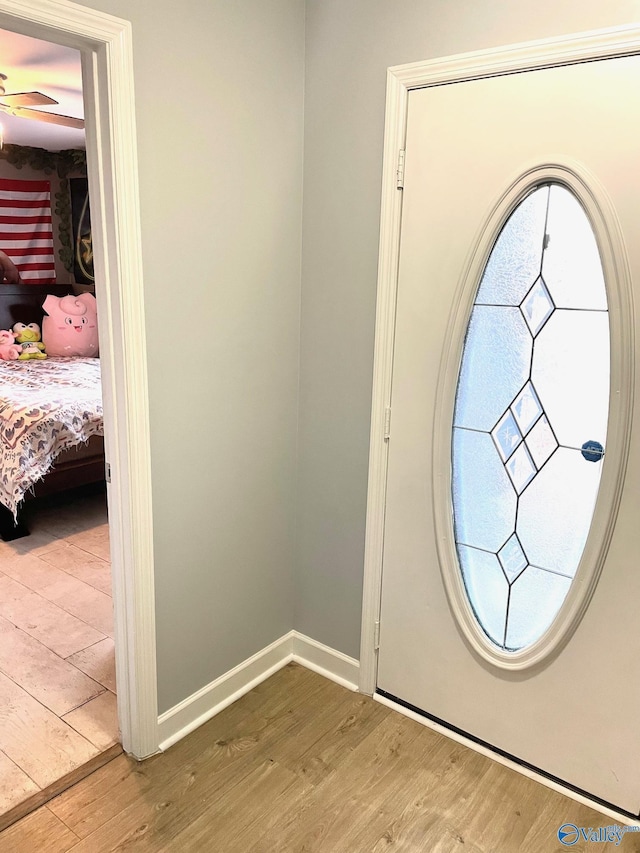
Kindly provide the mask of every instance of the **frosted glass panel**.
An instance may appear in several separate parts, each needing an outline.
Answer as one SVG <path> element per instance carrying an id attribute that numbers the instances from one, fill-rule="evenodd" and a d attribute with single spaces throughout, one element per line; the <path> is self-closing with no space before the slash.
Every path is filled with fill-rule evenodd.
<path id="1" fill-rule="evenodd" d="M 516 497 L 502 462 L 491 439 L 488 434 L 454 428 L 453 459 L 453 503 L 457 542 L 496 552 L 513 532 L 515 527 Z M 475 499 L 468 499 L 473 495 Z"/>
<path id="2" fill-rule="evenodd" d="M 498 553 L 498 558 L 509 583 L 513 582 L 527 566 L 527 559 L 516 535 L 513 534 Z"/>
<path id="3" fill-rule="evenodd" d="M 579 451 L 560 447 L 532 482 L 519 500 L 517 530 L 521 542 L 530 563 L 542 568 L 554 570 L 573 577 L 577 568 L 587 537 L 598 491 L 603 462 L 594 463 L 585 460 Z"/>
<path id="4" fill-rule="evenodd" d="M 546 417 L 543 415 L 533 428 L 527 437 L 526 443 L 535 464 L 538 469 L 545 463 L 558 446 L 557 441 Z"/>
<path id="5" fill-rule="evenodd" d="M 528 382 L 523 389 L 511 405 L 516 421 L 522 433 L 526 435 L 530 430 L 534 424 L 542 414 L 542 407 L 531 382 Z"/>
<path id="6" fill-rule="evenodd" d="M 477 304 L 510 305 L 519 305 L 541 271 L 545 218 L 549 191 L 547 187 L 542 187 L 531 194 L 517 207 L 503 228 L 491 253 L 476 299 Z"/>
<path id="7" fill-rule="evenodd" d="M 507 410 L 494 429 L 491 433 L 503 462 L 507 461 L 523 439 L 517 424 L 514 416 L 511 410 Z"/>
<path id="8" fill-rule="evenodd" d="M 564 187 L 549 184 L 536 190 L 514 211 L 501 232 L 483 274 L 466 333 L 456 394 L 452 443 L 452 489 L 454 530 L 460 569 L 471 607 L 486 636 L 503 649 L 514 651 L 536 642 L 556 617 L 579 565 L 591 526 L 606 449 L 609 391 L 609 323 L 602 270 L 594 235 L 579 201 Z"/>
<path id="9" fill-rule="evenodd" d="M 570 579 L 529 566 L 511 586 L 508 611 L 506 638 L 506 648 L 513 651 L 532 645 L 549 628 L 565 598 L 571 583 Z"/>
<path id="10" fill-rule="evenodd" d="M 521 494 L 536 474 L 536 468 L 526 445 L 521 445 L 507 462 L 505 467 L 515 489 L 518 494 Z"/>
<path id="11" fill-rule="evenodd" d="M 607 301 L 601 262 L 594 234 L 586 215 L 578 200 L 566 188 L 556 185 L 551 188 L 547 229 L 548 245 L 544 253 L 542 273 L 556 306 L 562 308 L 575 308 L 607 310 Z"/>
<path id="12" fill-rule="evenodd" d="M 546 321 L 553 311 L 555 307 L 542 278 L 539 278 L 533 287 L 522 302 L 521 309 L 532 334 L 535 337 L 541 329 Z"/>
<path id="13" fill-rule="evenodd" d="M 465 588 L 475 615 L 484 631 L 495 644 L 503 645 L 504 637 L 508 595 L 508 584 L 497 559 L 496 555 L 464 546 L 458 546 L 458 552 Z"/>
<path id="14" fill-rule="evenodd" d="M 532 340 L 521 312 L 516 308 L 503 308 L 483 306 L 476 306 L 473 311 L 466 339 L 457 397 L 454 425 L 489 431 L 493 428 L 529 376 L 532 347 Z"/>
<path id="15" fill-rule="evenodd" d="M 578 449 L 586 440 L 596 440 L 604 445 L 607 431 L 610 362 L 608 314 L 604 312 L 556 310 L 536 340 L 533 358 L 532 378 L 550 424 L 560 444 Z"/>

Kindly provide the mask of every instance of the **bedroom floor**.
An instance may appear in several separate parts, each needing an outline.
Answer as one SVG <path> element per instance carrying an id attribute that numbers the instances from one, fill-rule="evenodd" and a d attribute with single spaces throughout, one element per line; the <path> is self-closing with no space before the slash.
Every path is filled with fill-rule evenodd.
<path id="1" fill-rule="evenodd" d="M 90 761 L 118 743 L 108 522 L 104 492 L 94 490 L 61 500 L 33 503 L 27 517 L 32 536 L 12 542 L 0 542 L 0 816 Z"/>

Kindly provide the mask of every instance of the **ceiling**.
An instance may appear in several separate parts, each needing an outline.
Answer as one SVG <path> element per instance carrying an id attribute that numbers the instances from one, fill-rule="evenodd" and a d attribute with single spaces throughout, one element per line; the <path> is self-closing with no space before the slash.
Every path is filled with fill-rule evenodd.
<path id="1" fill-rule="evenodd" d="M 80 53 L 76 50 L 0 29 L 0 72 L 8 77 L 4 84 L 6 94 L 38 91 L 58 101 L 57 105 L 37 108 L 78 118 L 83 118 L 82 83 Z M 85 147 L 85 135 L 83 131 L 10 115 L 0 110 L 0 122 L 3 128 L 4 143 L 45 148 L 51 151 Z"/>

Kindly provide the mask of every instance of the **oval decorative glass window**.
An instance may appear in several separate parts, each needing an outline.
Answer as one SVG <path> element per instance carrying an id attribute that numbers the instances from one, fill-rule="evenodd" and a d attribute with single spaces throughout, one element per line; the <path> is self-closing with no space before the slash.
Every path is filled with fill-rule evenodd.
<path id="1" fill-rule="evenodd" d="M 535 188 L 514 210 L 499 234 L 483 273 L 467 329 L 457 387 L 452 442 L 452 495 L 456 551 L 467 597 L 479 626 L 493 645 L 506 652 L 516 652 L 535 644 L 552 624 L 568 592 L 583 553 L 596 502 L 606 444 L 610 371 L 608 306 L 601 261 L 592 227 L 577 197 L 562 184 L 550 183 Z"/>

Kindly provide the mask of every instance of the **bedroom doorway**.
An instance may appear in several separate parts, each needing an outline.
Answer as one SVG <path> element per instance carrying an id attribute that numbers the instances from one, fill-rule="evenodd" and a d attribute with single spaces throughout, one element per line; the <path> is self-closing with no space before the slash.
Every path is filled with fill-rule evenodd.
<path id="1" fill-rule="evenodd" d="M 0 707 L 4 716 L 0 734 L 0 814 L 6 820 L 28 809 L 30 800 L 40 801 L 43 791 L 58 789 L 121 751 L 117 715 L 113 607 L 102 420 L 102 403 L 95 323 L 80 322 L 95 305 L 88 203 L 74 206 L 78 185 L 88 201 L 84 131 L 77 117 L 82 115 L 82 75 L 80 51 L 3 30 L 0 37 L 5 92 L 32 92 L 29 117 L 2 115 L 4 144 L 0 156 L 1 202 L 0 248 L 18 269 L 20 282 L 0 285 L 0 328 L 11 329 L 13 321 L 37 322 L 47 343 L 47 358 L 2 363 L 0 393 L 7 404 L 13 400 L 13 381 L 34 383 L 33 407 L 40 413 L 15 446 L 32 469 L 15 477 L 16 488 L 3 487 L 1 498 L 7 506 L 33 481 L 20 504 L 19 527 L 14 533 L 11 517 L 2 536 L 31 532 L 0 544 Z M 39 306 L 52 294 L 54 303 L 73 322 L 61 330 L 68 342 L 57 349 L 48 340 Z M 14 429 L 4 410 L 1 465 L 7 466 L 6 480 L 13 483 L 7 428 Z M 59 383 L 53 397 L 60 405 L 37 409 L 54 383 Z M 71 401 L 74 397 L 91 416 L 84 419 Z M 8 95 L 4 101 L 11 104 L 26 97 Z M 70 419 L 78 418 L 79 426 L 70 433 Z M 55 105 L 37 103 L 48 99 L 58 101 Z M 73 398 L 65 395 L 71 382 Z"/>
<path id="2" fill-rule="evenodd" d="M 44 510 L 33 534 L 47 536 L 47 527 L 56 513 L 66 520 L 68 539 L 59 552 L 74 544 L 92 555 L 94 591 L 105 597 L 107 555 L 111 557 L 110 581 L 113 585 L 113 639 L 106 634 L 95 642 L 111 641 L 115 646 L 119 725 L 124 749 L 138 759 L 157 752 L 157 719 L 150 472 L 146 370 L 144 347 L 139 348 L 144 336 L 134 113 L 131 94 L 133 90 L 130 27 L 127 22 L 73 4 L 44 0 L 34 12 L 16 0 L 0 0 L 0 28 L 79 51 L 81 57 L 87 140 L 88 180 L 92 203 L 92 227 L 96 275 L 106 433 L 106 455 L 111 476 L 107 488 L 110 519 L 106 519 L 104 494 L 85 495 L 82 499 L 84 518 L 79 522 L 76 508 Z M 113 674 L 102 673 L 100 695 L 116 692 Z M 136 360 L 127 359 L 128 341 L 136 340 Z M 30 546 L 30 559 L 40 560 L 45 554 Z M 73 577 L 71 563 L 66 568 L 52 567 L 69 578 Z M 136 408 L 135 423 L 126 413 Z"/>

